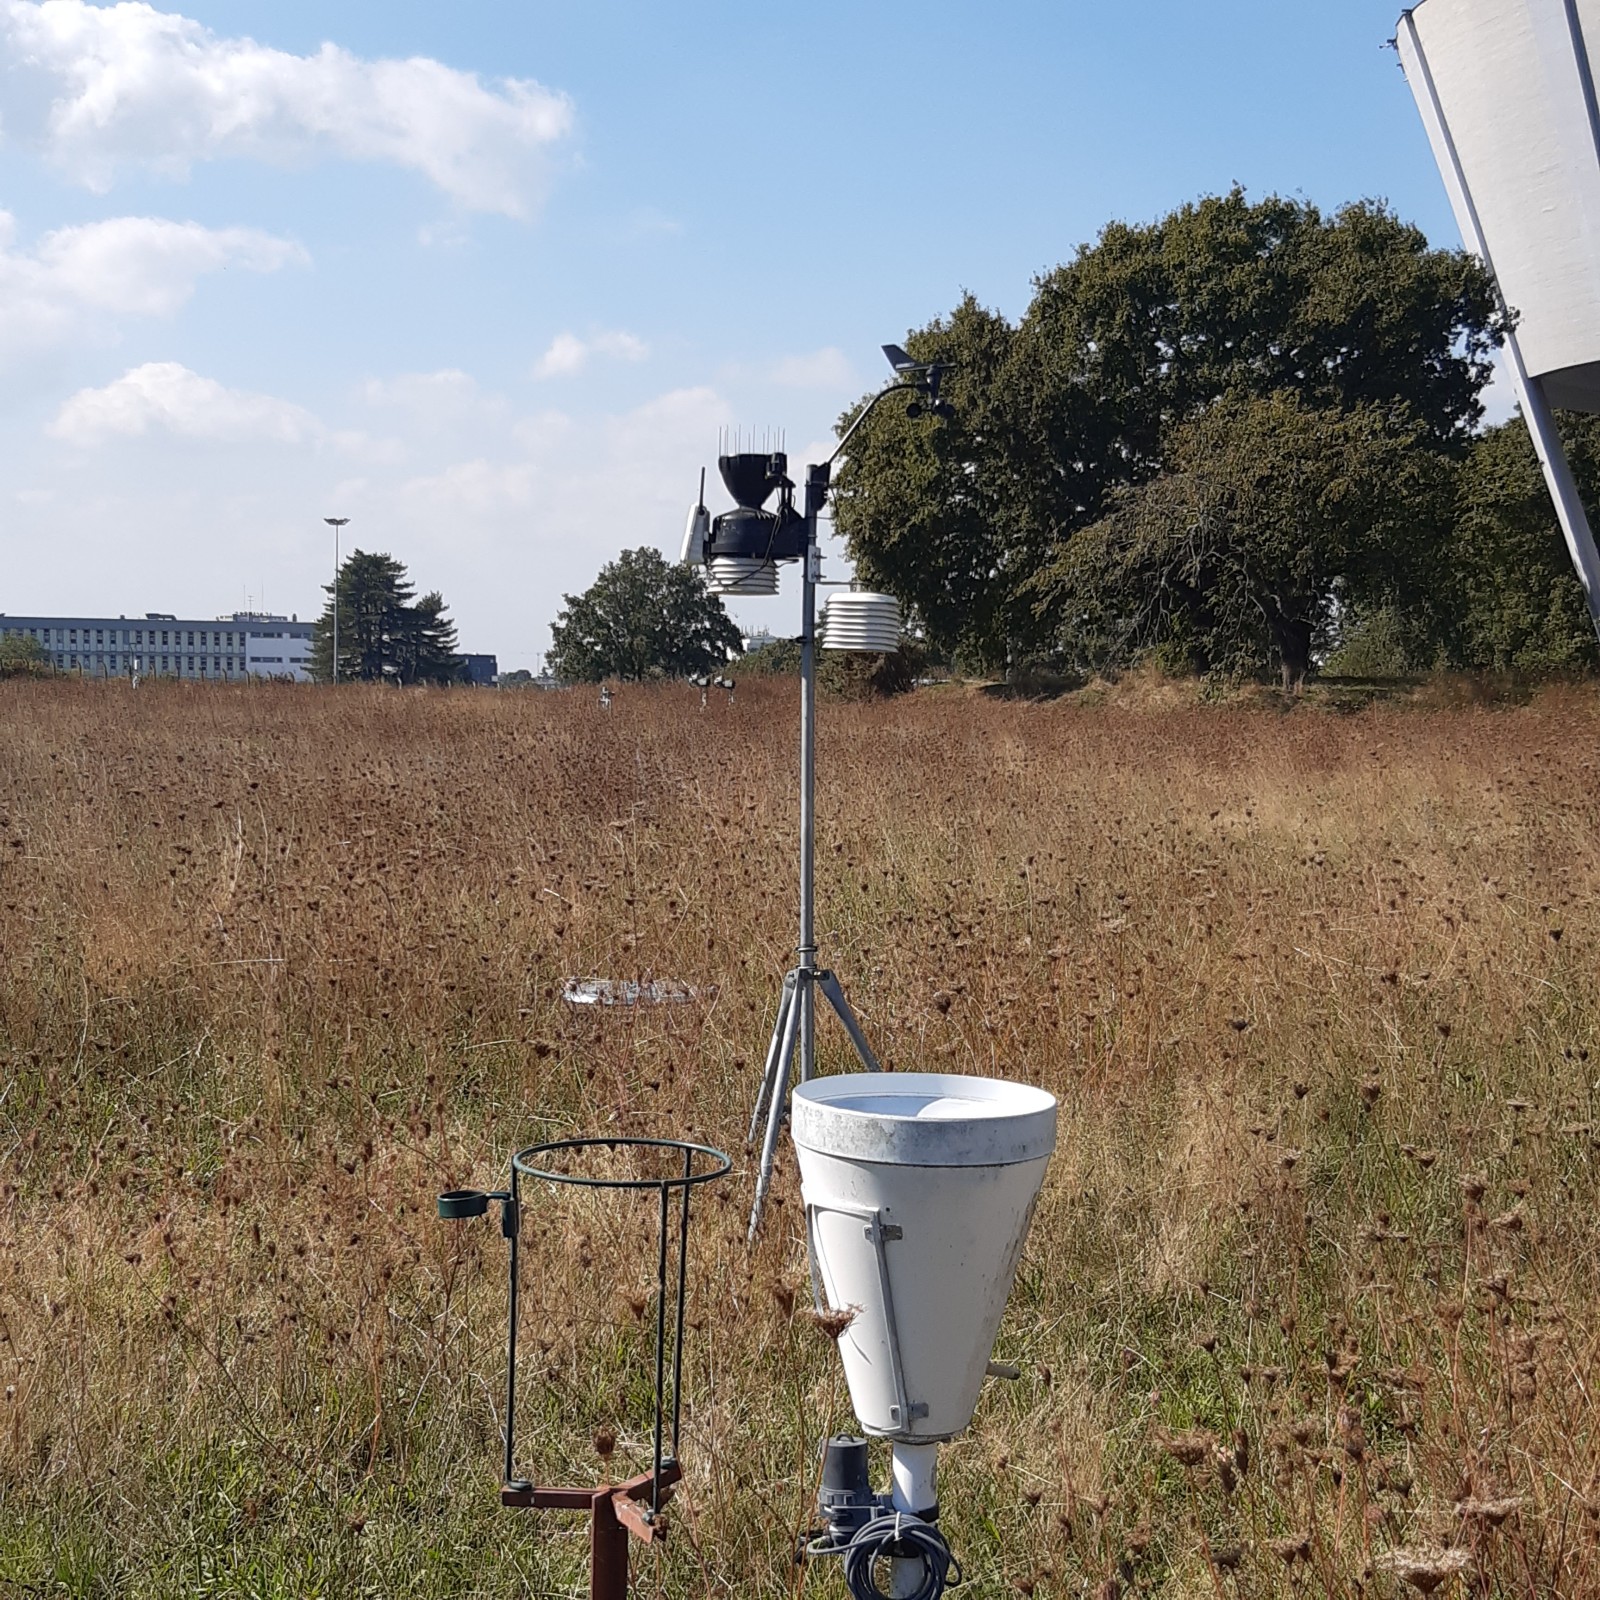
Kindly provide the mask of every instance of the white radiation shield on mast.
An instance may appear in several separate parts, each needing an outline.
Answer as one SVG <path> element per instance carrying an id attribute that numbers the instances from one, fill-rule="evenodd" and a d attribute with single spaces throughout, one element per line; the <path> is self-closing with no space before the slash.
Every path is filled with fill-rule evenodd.
<path id="1" fill-rule="evenodd" d="M 1055 1138 L 1057 1101 L 1042 1089 L 1003 1080 L 940 1074 L 898 1073 L 836 1075 L 799 1084 L 792 1095 L 792 1135 L 798 1156 L 815 1285 L 830 1309 L 856 1312 L 838 1342 L 856 1415 L 866 1433 L 906 1444 L 934 1444 L 964 1431 L 972 1417 Z"/>
<path id="2" fill-rule="evenodd" d="M 1600 114 L 1591 49 L 1600 57 L 1600 0 L 1422 0 L 1400 17 L 1395 41 L 1463 237 L 1494 274 L 1502 299 L 1520 318 L 1506 345 L 1507 364 L 1596 628 L 1600 636 L 1600 557 L 1555 426 L 1551 406 L 1600 413 Z"/>
<path id="3" fill-rule="evenodd" d="M 746 595 L 772 596 L 779 591 L 779 571 L 777 562 L 742 556 L 711 556 L 706 559 L 707 583 L 713 594 L 735 597 Z"/>
<path id="4" fill-rule="evenodd" d="M 892 654 L 899 650 L 902 623 L 900 606 L 896 598 L 890 595 L 851 590 L 836 592 L 825 603 L 818 627 L 818 643 L 824 650 Z"/>

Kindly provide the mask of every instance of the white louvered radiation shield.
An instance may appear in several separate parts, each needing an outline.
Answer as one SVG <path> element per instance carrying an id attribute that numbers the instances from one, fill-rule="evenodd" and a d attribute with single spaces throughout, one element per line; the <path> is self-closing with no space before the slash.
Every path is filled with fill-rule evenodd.
<path id="1" fill-rule="evenodd" d="M 888 654 L 899 650 L 901 630 L 901 613 L 898 601 L 890 595 L 856 591 L 839 591 L 827 599 L 818 627 L 818 644 L 825 650 Z"/>
<path id="2" fill-rule="evenodd" d="M 708 586 L 714 593 L 731 596 L 769 596 L 778 593 L 779 573 L 776 561 L 744 556 L 711 556 L 706 562 Z"/>

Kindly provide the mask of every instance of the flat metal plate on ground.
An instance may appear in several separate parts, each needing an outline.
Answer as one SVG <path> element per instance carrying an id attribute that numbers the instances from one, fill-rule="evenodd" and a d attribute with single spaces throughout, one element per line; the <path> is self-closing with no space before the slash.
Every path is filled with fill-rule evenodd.
<path id="1" fill-rule="evenodd" d="M 676 980 L 625 980 L 568 978 L 563 984 L 562 997 L 568 1004 L 590 1006 L 621 1006 L 687 1004 L 714 994 L 714 989 L 700 989 Z"/>

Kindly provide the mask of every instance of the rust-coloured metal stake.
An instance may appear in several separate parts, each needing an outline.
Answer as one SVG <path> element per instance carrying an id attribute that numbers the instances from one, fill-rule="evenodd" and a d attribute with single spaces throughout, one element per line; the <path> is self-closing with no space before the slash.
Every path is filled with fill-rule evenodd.
<path id="1" fill-rule="evenodd" d="M 590 1600 L 628 1600 L 628 1532 L 617 1519 L 610 1494 L 603 1490 L 593 1496 L 591 1518 L 591 1567 Z"/>
<path id="2" fill-rule="evenodd" d="M 628 1600 L 629 1536 L 646 1543 L 665 1542 L 666 1526 L 641 1502 L 653 1498 L 656 1475 L 648 1471 L 620 1484 L 591 1489 L 561 1487 L 542 1488 L 519 1482 L 501 1485 L 501 1502 L 509 1506 L 576 1511 L 587 1510 L 591 1518 L 591 1567 L 590 1600 Z M 667 1460 L 661 1465 L 659 1503 L 663 1506 L 670 1498 L 672 1485 L 681 1478 L 681 1468 L 675 1460 Z"/>

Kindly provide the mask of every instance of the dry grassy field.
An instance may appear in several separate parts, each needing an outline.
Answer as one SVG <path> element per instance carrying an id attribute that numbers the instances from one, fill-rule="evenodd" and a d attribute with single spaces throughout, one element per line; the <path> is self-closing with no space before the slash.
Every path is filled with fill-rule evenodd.
<path id="1" fill-rule="evenodd" d="M 821 1436 L 851 1420 L 834 1350 L 809 1319 L 795 1174 L 785 1154 L 761 1245 L 747 1254 L 749 1105 L 794 933 L 795 690 L 772 683 L 701 712 L 692 690 L 628 690 L 604 713 L 590 694 L 384 692 L 0 682 L 0 1596 L 544 1596 L 583 1592 L 582 1522 L 497 1507 L 504 1248 L 492 1224 L 437 1222 L 434 1194 L 459 1182 L 499 1187 L 510 1151 L 544 1137 L 611 1131 L 699 1137 L 736 1155 L 735 1174 L 696 1203 L 682 1493 L 666 1551 L 635 1553 L 637 1594 L 842 1597 L 836 1567 L 794 1568 Z M 887 1064 L 1026 1078 L 1061 1098 L 1061 1136 L 997 1351 L 1023 1378 L 989 1385 L 971 1433 L 942 1453 L 946 1526 L 975 1596 L 1600 1596 L 1600 1105 L 1600 705 L 1575 689 L 1514 709 L 1262 710 L 1014 704 L 956 691 L 823 709 L 818 880 L 823 944 Z M 528 1213 L 523 1429 L 532 1474 L 585 1483 L 647 1465 L 650 1226 L 626 1213 L 539 1195 Z M 566 976 L 675 977 L 704 990 L 697 1004 L 592 1014 L 562 1003 Z M 822 1025 L 828 1067 L 846 1064 L 842 1037 Z"/>

